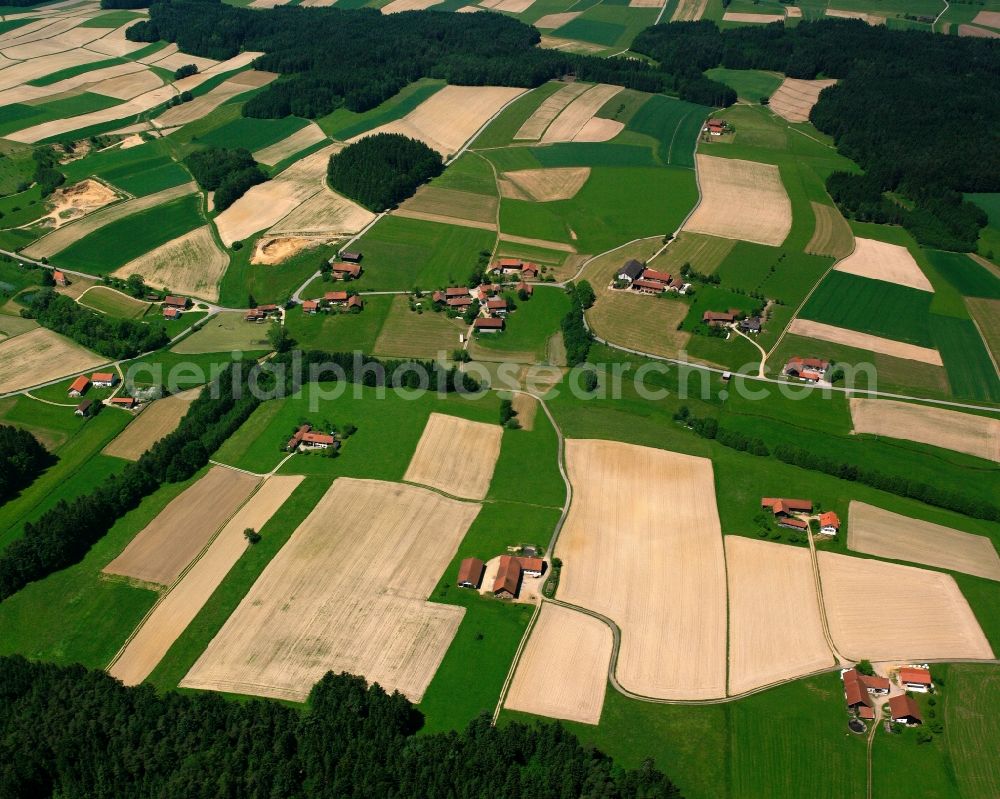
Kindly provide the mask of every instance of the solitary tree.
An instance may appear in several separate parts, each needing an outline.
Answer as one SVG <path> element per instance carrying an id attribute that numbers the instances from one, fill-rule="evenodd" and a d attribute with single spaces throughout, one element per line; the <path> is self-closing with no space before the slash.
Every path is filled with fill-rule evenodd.
<path id="1" fill-rule="evenodd" d="M 252 527 L 249 527 L 244 530 L 244 537 L 250 544 L 254 544 L 258 543 L 261 539 L 261 535 Z"/>

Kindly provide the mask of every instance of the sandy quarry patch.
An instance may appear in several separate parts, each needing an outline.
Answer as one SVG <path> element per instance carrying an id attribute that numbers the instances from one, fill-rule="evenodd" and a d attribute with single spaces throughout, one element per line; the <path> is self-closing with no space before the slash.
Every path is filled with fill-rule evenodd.
<path id="1" fill-rule="evenodd" d="M 0 394 L 16 391 L 89 369 L 105 362 L 107 359 L 76 344 L 69 339 L 44 328 L 39 328 L 0 342 Z"/>
<path id="2" fill-rule="evenodd" d="M 627 690 L 653 698 L 704 699 L 726 695 L 726 580 L 723 547 L 711 460 L 607 440 L 566 440 L 567 468 L 573 488 L 573 501 L 554 554 L 564 562 L 559 594 L 561 600 L 596 611 L 614 620 L 621 630 L 621 643 L 616 677 Z"/>
<path id="3" fill-rule="evenodd" d="M 706 9 L 708 0 L 680 0 L 669 21 L 695 21 L 701 19 Z"/>
<path id="4" fill-rule="evenodd" d="M 505 87 L 447 85 L 426 100 L 404 117 L 350 139 L 352 143 L 368 136 L 384 132 L 399 133 L 420 140 L 446 157 L 455 153 L 489 120 L 508 103 L 523 93 L 525 89 Z"/>
<path id="5" fill-rule="evenodd" d="M 141 135 L 137 134 L 131 134 L 123 138 L 120 145 L 120 149 L 124 150 L 133 148 L 134 147 L 142 145 L 145 141 Z"/>
<path id="6" fill-rule="evenodd" d="M 36 259 L 53 256 L 84 236 L 99 228 L 130 215 L 190 194 L 196 190 L 194 182 L 175 187 L 150 195 L 122 202 L 95 212 L 60 228 L 39 239 L 24 250 L 25 255 Z"/>
<path id="7" fill-rule="evenodd" d="M 321 235 L 329 237 L 344 236 L 357 233 L 374 220 L 376 215 L 350 199 L 324 186 L 319 191 L 274 225 L 268 232 L 272 234 L 302 234 L 314 236 Z"/>
<path id="8" fill-rule="evenodd" d="M 602 142 L 609 141 L 617 136 L 625 128 L 624 123 L 612 120 L 596 117 L 591 117 L 580 130 L 572 140 L 576 142 Z"/>
<path id="9" fill-rule="evenodd" d="M 162 86 L 163 82 L 159 76 L 151 71 L 144 70 L 106 79 L 88 87 L 88 91 L 123 100 L 131 99 L 155 88 Z"/>
<path id="10" fill-rule="evenodd" d="M 842 655 L 853 660 L 865 658 L 874 661 L 880 660 L 993 658 L 993 652 L 965 598 L 950 575 L 929 570 L 821 551 L 818 555 L 827 618 L 834 643 Z"/>
<path id="11" fill-rule="evenodd" d="M 306 249 L 317 246 L 324 243 L 324 239 L 295 237 L 276 237 L 266 236 L 258 239 L 250 262 L 255 265 L 276 265 Z"/>
<path id="12" fill-rule="evenodd" d="M 260 482 L 260 477 L 214 465 L 208 472 L 169 503 L 102 571 L 108 574 L 120 575 L 148 583 L 170 585 L 202 550 L 217 531 L 247 499 Z"/>
<path id="13" fill-rule="evenodd" d="M 253 187 L 234 203 L 216 217 L 215 222 L 222 240 L 227 247 L 235 241 L 241 240 L 260 230 L 267 229 L 287 216 L 302 203 L 324 188 L 329 155 L 342 149 L 342 145 L 331 145 L 295 162 L 271 180 Z"/>
<path id="14" fill-rule="evenodd" d="M 702 196 L 700 203 L 684 226 L 684 230 L 769 245 L 779 246 L 789 234 L 792 222 L 791 204 L 777 166 L 757 162 L 704 155 L 696 154 Z"/>
<path id="15" fill-rule="evenodd" d="M 875 25 L 884 24 L 886 20 L 885 16 L 862 12 L 848 11 L 828 8 L 825 12 L 826 16 L 839 18 L 858 19 L 865 21 L 870 25 Z"/>
<path id="16" fill-rule="evenodd" d="M 218 284 L 229 262 L 229 256 L 218 247 L 209 226 L 205 225 L 168 242 L 125 264 L 113 273 L 116 277 L 125 278 L 132 274 L 140 274 L 149 285 L 170 289 L 181 294 L 199 297 L 213 302 L 218 300 Z"/>
<path id="17" fill-rule="evenodd" d="M 816 80 L 795 79 L 786 77 L 780 86 L 770 97 L 769 106 L 773 111 L 783 118 L 791 122 L 803 122 L 808 121 L 811 108 L 815 105 L 822 90 L 836 83 L 834 79 Z"/>
<path id="18" fill-rule="evenodd" d="M 104 448 L 103 454 L 135 461 L 155 443 L 175 429 L 202 389 L 198 388 L 178 393 L 149 403 L 128 425 L 123 431 Z"/>
<path id="19" fill-rule="evenodd" d="M 836 271 L 887 282 L 933 293 L 934 289 L 906 247 L 887 243 L 871 239 L 856 237 L 855 251 L 836 265 Z"/>
<path id="20" fill-rule="evenodd" d="M 183 686 L 304 701 L 316 680 L 328 671 L 359 674 L 391 691 L 399 690 L 414 702 L 420 702 L 464 615 L 464 608 L 425 602 L 479 511 L 479 505 L 451 500 L 419 487 L 339 477 L 270 563 L 182 682 Z"/>
<path id="21" fill-rule="evenodd" d="M 505 702 L 506 708 L 544 716 L 592 724 L 599 724 L 604 701 L 613 642 L 611 629 L 599 620 L 579 612 L 545 602 L 519 662 Z"/>
<path id="22" fill-rule="evenodd" d="M 517 420 L 523 430 L 530 431 L 534 429 L 534 422 L 537 412 L 539 403 L 535 397 L 526 393 L 515 393 L 512 398 L 512 405 L 513 409 L 517 415 Z"/>
<path id="23" fill-rule="evenodd" d="M 749 23 L 766 24 L 784 21 L 784 14 L 764 14 L 733 12 L 726 12 L 723 16 L 723 22 Z"/>
<path id="24" fill-rule="evenodd" d="M 162 129 L 184 125 L 204 116 L 233 97 L 256 88 L 267 85 L 278 77 L 277 73 L 250 70 L 239 74 L 223 82 L 203 95 L 195 97 L 192 101 L 175 106 L 161 114 L 152 121 L 155 126 Z"/>
<path id="25" fill-rule="evenodd" d="M 940 354 L 937 350 L 910 344 L 813 321 L 795 318 L 788 329 L 789 333 L 866 350 L 908 360 L 912 360 L 937 366 L 944 366 Z"/>
<path id="26" fill-rule="evenodd" d="M 514 140 L 539 140 L 548 126 L 568 104 L 584 92 L 591 88 L 590 84 L 574 82 L 563 85 L 555 92 L 544 100 L 526 121 L 522 125 L 514 136 Z"/>
<path id="27" fill-rule="evenodd" d="M 82 217 L 119 199 L 119 195 L 111 188 L 98 180 L 87 179 L 71 186 L 58 189 L 49 197 L 51 212 L 38 223 L 55 229 L 75 219 Z"/>
<path id="28" fill-rule="evenodd" d="M 569 103 L 548 127 L 541 139 L 542 143 L 563 142 L 573 141 L 591 119 L 609 100 L 622 91 L 622 87 L 603 84 L 597 84 Z"/>
<path id="29" fill-rule="evenodd" d="M 260 163 L 272 166 L 325 139 L 327 135 L 313 122 L 309 122 L 304 128 L 277 142 L 253 153 L 254 158 Z"/>
<path id="30" fill-rule="evenodd" d="M 972 25 L 962 24 L 958 26 L 958 36 L 985 38 L 1000 38 L 1000 32 Z"/>
<path id="31" fill-rule="evenodd" d="M 990 539 L 986 536 L 970 534 L 921 520 L 908 517 L 857 501 L 852 501 L 849 508 L 848 547 L 855 551 L 895 560 L 903 560 L 1000 581 L 1000 556 Z"/>
<path id="32" fill-rule="evenodd" d="M 549 14 L 544 16 L 535 21 L 534 26 L 539 29 L 553 29 L 561 27 L 579 16 L 583 12 L 564 12 Z"/>
<path id="33" fill-rule="evenodd" d="M 1000 463 L 1000 419 L 941 408 L 899 401 L 861 398 L 850 398 L 850 407 L 854 433 L 866 433 L 908 440 L 957 451 Z"/>
<path id="34" fill-rule="evenodd" d="M 148 677 L 205 604 L 250 544 L 244 537 L 244 530 L 249 527 L 259 531 L 287 500 L 304 478 L 300 476 L 271 476 L 262 483 L 259 489 L 222 529 L 193 567 L 154 608 L 110 666 L 108 673 L 128 685 L 136 685 Z"/>
<path id="35" fill-rule="evenodd" d="M 769 684 L 811 673 L 834 665 L 835 661 L 824 636 L 809 549 L 731 535 L 725 537 L 726 562 L 729 594 L 729 694 L 738 694 Z"/>
<path id="36" fill-rule="evenodd" d="M 567 167 L 561 168 L 516 170 L 504 173 L 498 185 L 502 196 L 514 199 L 542 202 L 570 199 L 576 195 L 590 177 L 591 167 Z"/>
<path id="37" fill-rule="evenodd" d="M 432 413 L 429 418 L 404 476 L 404 480 L 429 486 L 455 496 L 481 499 L 486 496 L 500 449 L 503 430 L 500 426 L 472 421 L 445 414 Z"/>

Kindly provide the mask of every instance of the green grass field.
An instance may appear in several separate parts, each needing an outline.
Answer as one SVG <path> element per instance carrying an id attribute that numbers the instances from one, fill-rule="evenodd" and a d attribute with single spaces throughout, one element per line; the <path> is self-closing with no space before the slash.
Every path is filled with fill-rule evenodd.
<path id="1" fill-rule="evenodd" d="M 765 97 L 770 97 L 782 83 L 783 78 L 780 74 L 761 70 L 728 69 L 719 67 L 707 70 L 705 74 L 711 79 L 725 84 L 735 90 L 740 98 L 756 103 Z"/>
<path id="2" fill-rule="evenodd" d="M 944 720 L 954 776 L 963 797 L 990 797 L 1000 795 L 1000 762 L 987 754 L 1000 748 L 1000 725 L 994 710 L 1000 703 L 1000 672 L 993 666 L 965 664 L 953 664 L 948 667 L 947 696 L 944 713 Z"/>
<path id="3" fill-rule="evenodd" d="M 0 136 L 6 136 L 14 132 L 50 121 L 79 115 L 112 107 L 119 104 L 121 100 L 94 93 L 83 92 L 75 95 L 32 105 L 21 103 L 14 103 L 0 108 Z"/>
<path id="4" fill-rule="evenodd" d="M 95 70 L 113 66 L 120 64 L 127 63 L 127 59 L 117 58 L 111 58 L 109 59 L 72 66 L 26 82 L 27 85 L 34 86 L 47 86 L 78 75 Z"/>
<path id="5" fill-rule="evenodd" d="M 53 260 L 60 265 L 101 275 L 109 273 L 133 259 L 204 224 L 201 212 L 201 194 L 193 194 L 127 217 L 104 226 L 81 238 L 59 253 Z"/>
<path id="6" fill-rule="evenodd" d="M 253 119 L 239 116 L 195 140 L 197 144 L 215 147 L 242 148 L 253 151 L 269 146 L 293 134 L 307 125 L 309 120 L 291 116 L 280 119 Z"/>
<path id="7" fill-rule="evenodd" d="M 134 319 L 143 316 L 149 307 L 150 303 L 135 299 L 116 290 L 102 286 L 95 286 L 87 291 L 79 300 L 81 304 L 109 315 L 127 319 Z"/>
<path id="8" fill-rule="evenodd" d="M 136 196 L 143 196 L 191 181 L 192 177 L 183 166 L 173 160 L 169 144 L 164 140 L 155 140 L 127 150 L 115 149 L 93 154 L 66 165 L 63 169 L 67 177 L 67 182 L 72 183 L 91 176 L 96 176 Z"/>
<path id="9" fill-rule="evenodd" d="M 553 31 L 552 35 L 561 38 L 583 41 L 621 50 L 626 49 L 640 31 L 653 24 L 660 10 L 652 8 L 633 8 L 607 3 L 593 3 L 588 7 L 587 2 L 578 2 L 570 8 L 575 11 L 583 10 L 583 14 Z"/>
<path id="10" fill-rule="evenodd" d="M 839 272 L 832 272 L 823 280 L 800 314 L 804 318 L 927 347 L 934 347 L 929 313 L 932 296 L 928 292 Z"/>
<path id="11" fill-rule="evenodd" d="M 277 265 L 254 265 L 250 263 L 254 248 L 254 240 L 247 240 L 241 250 L 232 253 L 230 264 L 223 275 L 220 285 L 220 303 L 230 307 L 248 307 L 251 295 L 257 303 L 271 303 L 282 304 L 289 299 L 294 291 L 319 269 L 339 248 L 333 245 L 324 245 L 304 250 Z"/>
<path id="12" fill-rule="evenodd" d="M 959 292 L 964 296 L 992 299 L 1000 299 L 1000 279 L 987 269 L 964 254 L 932 250 L 925 250 L 926 256 L 931 262 L 936 270 L 940 274 Z"/>
<path id="13" fill-rule="evenodd" d="M 363 290 L 403 290 L 418 287 L 425 290 L 453 284 L 464 284 L 475 267 L 481 251 L 491 251 L 496 236 L 489 231 L 390 216 L 383 219 L 359 240 L 355 246 L 364 254 L 364 271 L 356 286 Z"/>
<path id="14" fill-rule="evenodd" d="M 302 349 L 317 349 L 333 352 L 361 351 L 369 354 L 374 350 L 376 341 L 392 304 L 393 296 L 366 296 L 364 310 L 359 313 L 343 313 L 337 310 L 309 315 L 302 312 L 301 308 L 292 308 L 286 315 L 286 327 L 289 333 Z"/>
<path id="15" fill-rule="evenodd" d="M 514 136 L 523 124 L 547 98 L 560 89 L 564 84 L 554 81 L 550 81 L 523 95 L 510 104 L 471 144 L 474 149 L 489 148 L 505 146 L 511 143 Z"/>
<path id="16" fill-rule="evenodd" d="M 695 146 L 704 120 L 712 110 L 706 107 L 654 94 L 635 113 L 626 126 L 626 130 L 649 136 L 658 143 L 655 149 L 657 157 L 662 164 L 693 167 Z"/>
<path id="17" fill-rule="evenodd" d="M 106 28 L 110 29 L 117 28 L 131 21 L 143 18 L 144 16 L 133 11 L 123 10 L 116 10 L 84 21 L 77 27 L 88 28 Z"/>
<path id="18" fill-rule="evenodd" d="M 1000 402 L 1000 381 L 986 346 L 972 320 L 935 315 L 930 315 L 930 326 L 934 344 L 941 354 L 953 393 L 957 396 L 972 399 Z"/>
<path id="19" fill-rule="evenodd" d="M 172 352 L 182 354 L 193 354 L 238 351 L 258 351 L 271 349 L 267 336 L 270 324 L 246 323 L 243 318 L 243 312 L 222 312 L 211 318 L 195 332 L 179 342 L 171 348 Z"/>
<path id="20" fill-rule="evenodd" d="M 438 177 L 429 184 L 435 187 L 467 192 L 484 195 L 496 196 L 498 191 L 495 177 L 489 161 L 476 153 L 466 152 L 455 161 Z"/>
<path id="21" fill-rule="evenodd" d="M 569 310 L 569 299 L 561 289 L 541 287 L 535 290 L 530 300 L 522 301 L 515 297 L 516 309 L 508 315 L 506 329 L 498 334 L 478 334 L 475 342 L 477 359 L 502 359 L 526 353 L 533 362 L 545 360 L 548 339 L 560 329 L 560 322 Z"/>
<path id="22" fill-rule="evenodd" d="M 422 310 L 411 310 L 409 297 L 397 296 L 392 299 L 391 306 L 375 342 L 373 353 L 378 356 L 429 359 L 436 358 L 442 353 L 448 358 L 453 350 L 459 346 L 459 336 L 465 333 L 467 327 L 461 319 L 449 318 L 446 313 L 431 311 L 429 298 L 424 297 Z"/>

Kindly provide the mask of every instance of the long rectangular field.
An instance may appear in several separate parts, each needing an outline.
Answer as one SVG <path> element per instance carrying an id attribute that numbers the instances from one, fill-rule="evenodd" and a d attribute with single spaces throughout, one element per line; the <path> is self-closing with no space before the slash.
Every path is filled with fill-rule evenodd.
<path id="1" fill-rule="evenodd" d="M 456 496 L 478 499 L 484 498 L 489 488 L 500 447 L 503 430 L 499 425 L 486 424 L 440 413 L 431 413 L 404 477 L 405 481 L 423 484 Z"/>

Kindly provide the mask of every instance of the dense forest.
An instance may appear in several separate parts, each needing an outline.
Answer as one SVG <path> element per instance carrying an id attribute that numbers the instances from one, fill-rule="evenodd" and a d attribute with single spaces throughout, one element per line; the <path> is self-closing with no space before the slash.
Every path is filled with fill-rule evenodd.
<path id="1" fill-rule="evenodd" d="M 163 799 L 201 797 L 306 799 L 317 798 L 441 799 L 506 797 L 513 799 L 680 799 L 678 789 L 648 760 L 638 770 L 624 770 L 600 752 L 583 746 L 558 723 L 492 725 L 485 715 L 460 732 L 414 735 L 421 723 L 420 713 L 399 693 L 391 694 L 357 676 L 327 674 L 314 686 L 305 711 L 272 701 L 233 702 L 211 693 L 158 695 L 151 686 L 125 687 L 101 671 L 31 662 L 18 656 L 0 658 L 0 798 L 57 796 L 63 799 Z"/>
<path id="2" fill-rule="evenodd" d="M 238 8 L 213 0 L 166 0 L 152 4 L 150 20 L 130 26 L 126 36 L 133 41 L 153 42 L 161 39 L 177 43 L 183 52 L 223 60 L 245 50 L 266 52 L 256 63 L 257 68 L 282 73 L 287 78 L 273 83 L 244 104 L 244 115 L 271 119 L 292 114 L 315 119 L 343 106 L 354 112 L 368 111 L 420 77 L 442 78 L 453 84 L 536 87 L 547 80 L 573 74 L 583 80 L 616 84 L 651 92 L 679 92 L 683 98 L 711 105 L 735 102 L 733 90 L 689 69 L 672 75 L 636 59 L 605 59 L 538 48 L 539 31 L 510 17 L 497 14 L 459 14 L 428 11 L 386 15 L 372 9 L 306 8 L 288 5 L 267 10 Z"/>
<path id="3" fill-rule="evenodd" d="M 33 481 L 52 459 L 47 451 L 30 432 L 9 425 L 0 425 L 0 503 L 5 502 Z"/>
<path id="4" fill-rule="evenodd" d="M 268 177 L 253 158 L 252 154 L 246 149 L 229 149 L 212 147 L 194 152 L 185 158 L 184 162 L 202 189 L 215 192 L 214 199 L 214 209 L 220 213 L 231 205 L 253 186 L 267 181 Z"/>
<path id="5" fill-rule="evenodd" d="M 650 28 L 638 35 L 631 49 L 659 60 L 667 72 L 691 65 L 703 70 L 714 67 L 773 70 L 796 78 L 837 77 L 837 85 L 824 91 L 809 117 L 816 127 L 834 138 L 839 152 L 861 165 L 866 175 L 836 173 L 828 179 L 828 190 L 843 212 L 854 219 L 904 224 L 922 244 L 948 249 L 973 250 L 979 229 L 986 221 L 983 211 L 962 199 L 962 192 L 1000 192 L 1000 41 L 870 26 L 858 20 L 805 21 L 794 27 L 779 25 L 741 27 L 719 31 L 714 22 L 677 23 Z"/>
<path id="6" fill-rule="evenodd" d="M 382 133 L 362 139 L 329 158 L 327 179 L 332 188 L 377 213 L 394 206 L 415 193 L 417 187 L 441 173 L 444 167 L 441 156 L 422 142 L 396 133 Z"/>
<path id="7" fill-rule="evenodd" d="M 152 0 L 101 0 L 100 5 L 101 9 L 141 9 L 148 8 L 151 4 Z"/>
<path id="8" fill-rule="evenodd" d="M 107 357 L 117 359 L 131 358 L 145 352 L 156 350 L 168 343 L 169 339 L 161 325 L 155 326 L 132 320 L 114 318 L 86 309 L 67 296 L 60 295 L 49 289 L 44 289 L 36 293 L 22 315 L 36 319 L 41 325 L 70 338 L 83 346 Z"/>
<path id="9" fill-rule="evenodd" d="M 97 489 L 68 503 L 62 499 L 36 521 L 24 524 L 24 536 L 8 545 L 0 554 L 0 602 L 31 582 L 81 561 L 91 545 L 105 535 L 116 521 L 164 483 L 184 481 L 207 463 L 209 457 L 249 416 L 260 403 L 260 393 L 283 388 L 276 385 L 276 374 L 286 380 L 283 397 L 300 389 L 302 377 L 311 382 L 343 380 L 368 386 L 421 388 L 420 375 L 430 375 L 430 390 L 446 393 L 455 391 L 476 392 L 482 388 L 473 377 L 456 369 L 433 362 L 383 361 L 358 353 L 330 353 L 312 351 L 301 353 L 300 368 L 294 364 L 291 352 L 277 355 L 266 368 L 240 369 L 235 375 L 230 365 L 198 396 L 176 429 L 155 444 L 119 475 L 106 479 Z"/>

